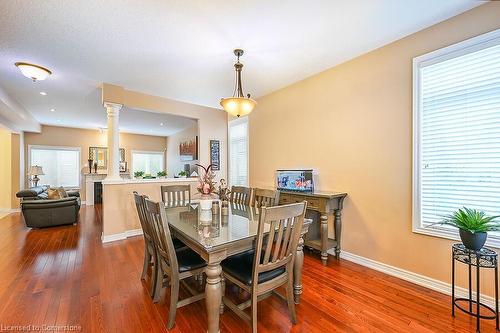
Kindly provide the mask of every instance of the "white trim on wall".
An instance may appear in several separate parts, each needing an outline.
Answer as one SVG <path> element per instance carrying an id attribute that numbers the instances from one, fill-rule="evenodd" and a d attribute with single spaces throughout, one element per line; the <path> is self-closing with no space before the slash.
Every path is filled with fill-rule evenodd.
<path id="1" fill-rule="evenodd" d="M 132 230 L 128 230 L 122 233 L 113 234 L 109 235 L 102 235 L 101 240 L 102 238 L 102 243 L 107 243 L 115 241 L 124 240 L 130 237 L 138 236 L 143 234 L 143 233 L 142 229 L 134 229 Z"/>
<path id="2" fill-rule="evenodd" d="M 344 251 L 342 251 L 340 255 L 341 258 L 355 263 L 401 279 L 439 292 L 447 295 L 451 295 L 451 284 L 396 267 Z M 495 299 L 489 295 L 480 294 L 480 301 L 493 308 L 495 308 Z M 468 290 L 465 288 L 455 286 L 455 297 L 468 297 Z M 333 250 L 328 252 L 333 255 L 335 254 Z M 473 292 L 473 299 L 475 299 L 475 292 Z"/>

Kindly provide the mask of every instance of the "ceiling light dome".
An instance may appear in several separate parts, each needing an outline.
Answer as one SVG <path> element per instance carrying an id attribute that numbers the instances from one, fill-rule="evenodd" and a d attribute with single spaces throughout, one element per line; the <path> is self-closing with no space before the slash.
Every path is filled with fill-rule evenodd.
<path id="1" fill-rule="evenodd" d="M 237 61 L 234 65 L 236 74 L 236 80 L 234 92 L 232 97 L 224 98 L 221 99 L 220 104 L 226 112 L 232 115 L 237 117 L 244 116 L 250 113 L 254 109 L 258 102 L 250 98 L 250 94 L 247 94 L 247 97 L 244 97 L 241 81 L 241 75 L 243 64 L 239 62 L 239 58 L 243 55 L 244 51 L 240 49 L 235 49 L 234 53 L 237 57 Z"/>
<path id="2" fill-rule="evenodd" d="M 52 74 L 52 72 L 48 69 L 44 67 L 38 65 L 22 62 L 16 62 L 14 66 L 18 67 L 22 74 L 26 77 L 31 78 L 34 82 L 37 81 L 45 80 L 46 78 Z"/>

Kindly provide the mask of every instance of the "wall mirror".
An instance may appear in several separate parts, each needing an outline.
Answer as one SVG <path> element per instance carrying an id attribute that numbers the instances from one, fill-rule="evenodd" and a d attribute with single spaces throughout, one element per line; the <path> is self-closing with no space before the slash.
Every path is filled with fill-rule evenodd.
<path id="1" fill-rule="evenodd" d="M 97 165 L 98 169 L 107 169 L 107 147 L 89 147 L 89 159 L 93 160 Z M 120 162 L 124 162 L 125 160 L 125 151 L 124 147 L 119 149 L 120 158 Z"/>

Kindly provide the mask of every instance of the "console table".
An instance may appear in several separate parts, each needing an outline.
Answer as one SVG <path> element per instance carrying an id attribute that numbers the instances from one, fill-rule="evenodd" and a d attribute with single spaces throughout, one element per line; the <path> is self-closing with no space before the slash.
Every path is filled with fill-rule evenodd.
<path id="1" fill-rule="evenodd" d="M 348 193 L 335 192 L 331 193 L 324 192 L 304 193 L 280 191 L 280 197 L 279 204 L 288 204 L 307 200 L 307 210 L 313 211 L 319 213 L 320 217 L 320 223 L 314 223 L 309 227 L 309 231 L 305 237 L 304 245 L 315 249 L 321 251 L 321 258 L 323 265 L 327 265 L 328 255 L 328 250 L 335 248 L 335 255 L 338 260 L 341 249 L 342 215 L 343 202 Z M 334 225 L 335 239 L 328 238 L 328 214 L 332 212 L 334 219 Z"/>

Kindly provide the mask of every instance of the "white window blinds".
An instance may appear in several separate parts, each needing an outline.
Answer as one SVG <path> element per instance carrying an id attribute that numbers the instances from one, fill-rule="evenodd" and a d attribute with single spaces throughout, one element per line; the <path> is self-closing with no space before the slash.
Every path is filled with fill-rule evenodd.
<path id="1" fill-rule="evenodd" d="M 414 154 L 415 170 L 414 186 L 418 187 L 414 199 L 419 202 L 414 207 L 419 228 L 442 220 L 444 216 L 464 206 L 481 210 L 490 215 L 500 215 L 500 45 L 498 37 L 483 39 L 475 43 L 469 40 L 461 46 L 453 47 L 453 51 L 426 57 L 417 58 L 415 62 L 416 86 L 416 121 Z"/>
<path id="2" fill-rule="evenodd" d="M 42 167 L 44 175 L 39 175 L 40 180 L 37 184 L 42 185 L 49 185 L 55 187 L 63 186 L 64 187 L 79 187 L 80 173 L 80 148 L 53 147 L 47 146 L 42 147 L 38 146 L 30 146 L 30 166 L 37 165 Z"/>
<path id="3" fill-rule="evenodd" d="M 157 176 L 158 171 L 164 171 L 164 152 L 142 152 L 132 151 L 132 172 L 142 171 L 146 175 Z"/>
<path id="4" fill-rule="evenodd" d="M 239 118 L 241 119 L 234 120 L 229 123 L 229 181 L 231 186 L 248 186 L 248 123 L 247 118 Z"/>

